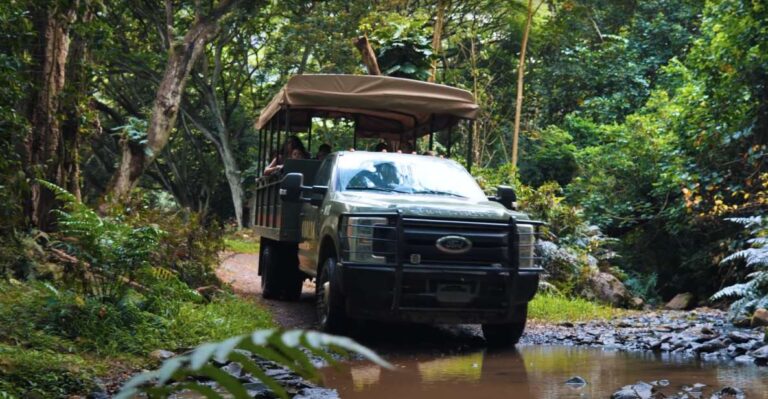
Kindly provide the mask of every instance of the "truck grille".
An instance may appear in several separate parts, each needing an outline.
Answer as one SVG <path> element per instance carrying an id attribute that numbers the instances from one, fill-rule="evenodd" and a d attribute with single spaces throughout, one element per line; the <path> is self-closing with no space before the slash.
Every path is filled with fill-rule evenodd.
<path id="1" fill-rule="evenodd" d="M 409 264 L 416 254 L 420 265 L 487 266 L 514 267 L 514 262 L 510 262 L 516 252 L 512 250 L 514 225 L 510 223 L 487 222 L 473 222 L 450 220 L 403 218 L 403 236 L 401 256 L 405 264 Z M 439 250 L 436 244 L 437 240 L 447 236 L 459 236 L 468 239 L 472 244 L 468 251 L 461 253 L 447 253 Z"/>

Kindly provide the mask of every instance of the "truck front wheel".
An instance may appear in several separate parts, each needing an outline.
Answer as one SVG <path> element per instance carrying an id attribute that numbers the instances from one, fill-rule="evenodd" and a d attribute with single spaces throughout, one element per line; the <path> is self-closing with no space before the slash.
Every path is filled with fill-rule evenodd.
<path id="1" fill-rule="evenodd" d="M 518 307 L 515 311 L 515 321 L 509 323 L 497 324 L 482 324 L 482 330 L 488 346 L 497 348 L 508 347 L 517 344 L 525 329 L 527 316 L 527 303 Z"/>
<path id="2" fill-rule="evenodd" d="M 331 257 L 325 261 L 316 284 L 316 302 L 318 319 L 321 330 L 330 333 L 344 333 L 348 326 L 348 321 L 344 306 L 344 299 L 338 286 L 337 279 L 334 279 L 334 273 L 336 270 L 336 263 L 335 259 Z"/>

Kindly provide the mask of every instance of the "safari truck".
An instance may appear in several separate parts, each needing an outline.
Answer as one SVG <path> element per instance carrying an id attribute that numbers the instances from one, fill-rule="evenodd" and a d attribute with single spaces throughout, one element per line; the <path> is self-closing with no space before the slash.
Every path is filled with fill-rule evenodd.
<path id="1" fill-rule="evenodd" d="M 313 118 L 343 119 L 353 122 L 353 148 L 332 153 L 323 160 L 285 159 L 281 173 L 258 177 L 255 195 L 255 233 L 261 237 L 259 268 L 264 298 L 295 300 L 300 296 L 304 279 L 315 279 L 318 320 L 322 330 L 343 333 L 353 319 L 444 324 L 480 324 L 488 344 L 496 346 L 515 345 L 525 329 L 528 304 L 536 293 L 541 271 L 533 252 L 540 223 L 515 210 L 515 194 L 511 187 L 499 187 L 496 196 L 487 197 L 464 166 L 450 159 L 457 126 L 476 117 L 479 108 L 470 92 L 444 85 L 380 76 L 334 75 L 301 75 L 292 77 L 262 111 L 256 124 L 259 134 L 259 165 L 267 165 L 280 145 L 288 136 L 299 135 L 312 147 Z M 444 140 L 447 158 L 409 153 L 356 151 L 354 147 L 363 139 L 375 138 L 397 144 L 421 142 L 432 150 L 437 138 Z M 467 139 L 467 166 L 471 169 L 471 139 Z"/>

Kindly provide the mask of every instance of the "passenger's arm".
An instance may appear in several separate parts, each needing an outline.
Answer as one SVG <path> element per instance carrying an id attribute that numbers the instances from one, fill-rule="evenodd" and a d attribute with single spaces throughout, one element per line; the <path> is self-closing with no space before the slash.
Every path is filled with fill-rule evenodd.
<path id="1" fill-rule="evenodd" d="M 278 165 L 277 162 L 278 162 L 277 158 L 275 158 L 271 161 L 270 165 L 267 166 L 264 171 L 264 175 L 270 175 L 275 173 L 281 170 L 283 165 Z"/>

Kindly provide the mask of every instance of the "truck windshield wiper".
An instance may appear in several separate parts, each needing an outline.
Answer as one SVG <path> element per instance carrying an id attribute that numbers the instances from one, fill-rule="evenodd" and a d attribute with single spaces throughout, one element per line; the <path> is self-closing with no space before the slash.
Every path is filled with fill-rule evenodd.
<path id="1" fill-rule="evenodd" d="M 451 192 L 442 191 L 436 190 L 420 190 L 416 191 L 413 191 L 414 194 L 424 194 L 441 195 L 452 196 L 462 198 L 467 198 L 465 196 Z"/>
<path id="2" fill-rule="evenodd" d="M 386 192 L 405 193 L 409 193 L 409 192 L 398 190 L 391 188 L 378 187 L 374 186 L 375 187 L 359 186 L 348 186 L 347 185 L 346 190 L 360 190 L 377 191 Z"/>

